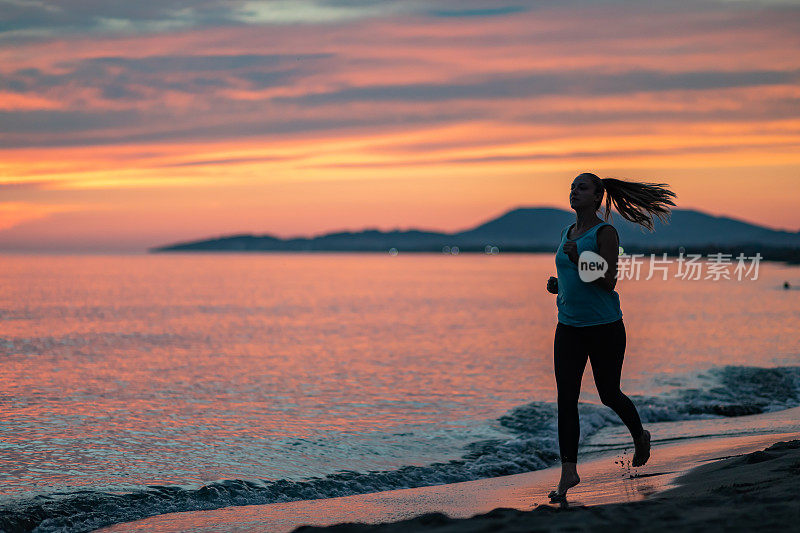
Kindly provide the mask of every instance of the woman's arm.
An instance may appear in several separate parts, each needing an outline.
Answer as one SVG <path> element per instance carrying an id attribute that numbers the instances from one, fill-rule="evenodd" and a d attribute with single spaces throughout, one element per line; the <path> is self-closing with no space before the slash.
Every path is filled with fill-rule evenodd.
<path id="1" fill-rule="evenodd" d="M 611 226 L 604 226 L 599 228 L 597 233 L 598 253 L 608 263 L 608 269 L 604 276 L 592 282 L 607 291 L 612 292 L 616 286 L 617 267 L 617 263 L 619 255 L 619 241 L 616 229 Z"/>

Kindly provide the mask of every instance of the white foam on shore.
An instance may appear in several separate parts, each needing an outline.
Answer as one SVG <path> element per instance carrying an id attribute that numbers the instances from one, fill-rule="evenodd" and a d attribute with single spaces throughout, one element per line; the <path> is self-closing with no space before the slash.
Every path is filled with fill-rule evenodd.
<path id="1" fill-rule="evenodd" d="M 543 470 L 509 476 L 430 487 L 396 490 L 337 498 L 164 515 L 102 529 L 102 533 L 130 533 L 144 531 L 203 533 L 230 531 L 254 533 L 289 533 L 299 526 L 307 524 L 321 526 L 347 522 L 379 523 L 403 520 L 427 513 L 439 512 L 454 518 L 468 518 L 500 507 L 528 511 L 549 502 L 546 495 L 558 482 L 561 468 L 554 467 Z M 568 492 L 568 498 L 572 505 L 598 505 L 636 501 L 657 495 L 674 486 L 675 479 L 697 466 L 722 457 L 750 453 L 782 440 L 791 440 L 800 437 L 800 432 L 686 440 L 664 444 L 654 443 L 653 453 L 647 465 L 632 472 L 616 462 L 616 454 L 604 452 L 578 466 L 582 482 Z"/>

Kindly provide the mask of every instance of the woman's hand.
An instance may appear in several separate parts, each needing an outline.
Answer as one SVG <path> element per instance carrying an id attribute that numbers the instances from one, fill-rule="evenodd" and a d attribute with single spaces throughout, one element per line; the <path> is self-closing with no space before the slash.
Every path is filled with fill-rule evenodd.
<path id="1" fill-rule="evenodd" d="M 579 258 L 577 250 L 577 246 L 576 242 L 572 241 L 566 241 L 563 246 L 564 252 L 573 263 L 578 264 Z"/>
<path id="2" fill-rule="evenodd" d="M 558 294 L 558 279 L 555 277 L 551 276 L 548 280 L 547 285 L 547 291 L 553 294 Z"/>

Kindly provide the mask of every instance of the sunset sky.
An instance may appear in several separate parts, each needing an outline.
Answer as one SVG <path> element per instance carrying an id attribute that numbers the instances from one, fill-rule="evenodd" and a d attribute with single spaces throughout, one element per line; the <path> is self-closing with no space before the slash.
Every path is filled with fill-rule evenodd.
<path id="1" fill-rule="evenodd" d="M 569 183 L 582 170 L 613 177 L 671 184 L 680 206 L 787 230 L 800 231 L 800 1 L 602 1 L 519 2 L 455 0 L 368 1 L 364 0 L 185 1 L 0 0 L 0 250 L 72 251 L 135 251 L 166 243 L 236 233 L 266 233 L 286 237 L 340 230 L 411 228 L 451 231 L 467 228 L 518 206 L 568 207 Z"/>

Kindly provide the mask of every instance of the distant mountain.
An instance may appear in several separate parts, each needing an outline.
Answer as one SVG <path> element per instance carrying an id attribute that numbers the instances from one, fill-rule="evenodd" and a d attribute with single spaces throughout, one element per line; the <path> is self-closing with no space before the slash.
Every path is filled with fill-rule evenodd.
<path id="1" fill-rule="evenodd" d="M 453 233 L 430 232 L 417 230 L 399 231 L 382 231 L 371 229 L 355 232 L 339 232 L 304 238 L 283 239 L 269 235 L 236 235 L 151 248 L 151 252 L 195 251 L 386 251 L 392 248 L 402 251 L 441 251 L 444 246 L 457 246 L 464 251 L 483 251 L 487 245 L 496 246 L 503 250 L 553 251 L 558 246 L 561 230 L 575 221 L 575 212 L 547 207 L 524 207 L 513 209 L 498 217 L 466 230 Z M 651 233 L 616 213 L 610 221 L 618 230 L 621 246 L 639 249 L 658 249 L 682 246 L 695 248 L 708 247 L 726 247 L 742 245 L 800 249 L 800 233 L 775 230 L 727 217 L 718 217 L 693 210 L 674 209 L 668 225 L 655 219 L 655 232 Z"/>
<path id="2" fill-rule="evenodd" d="M 610 221 L 619 233 L 621 246 L 709 246 L 720 245 L 761 244 L 775 246 L 800 247 L 800 232 L 790 232 L 775 230 L 727 217 L 718 217 L 694 210 L 673 209 L 668 225 L 655 218 L 653 233 L 613 212 Z M 575 222 L 575 212 L 551 208 L 517 208 L 472 229 L 454 234 L 463 238 L 490 241 L 497 245 L 547 245 L 558 246 L 561 229 Z"/>

